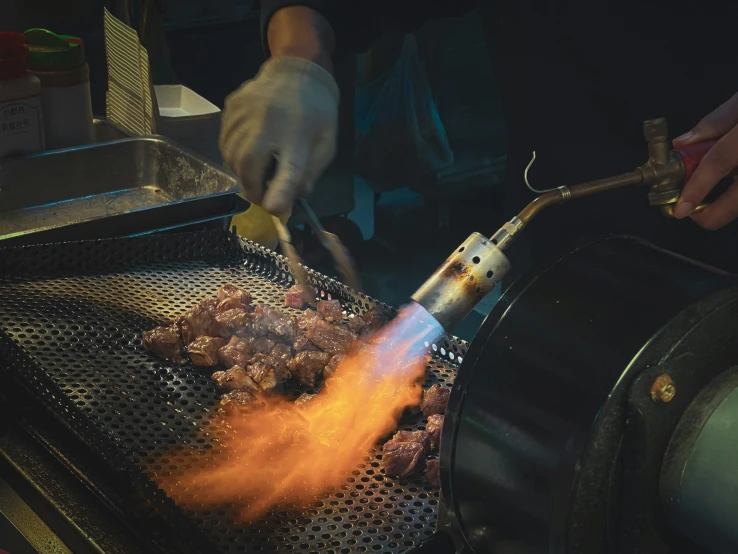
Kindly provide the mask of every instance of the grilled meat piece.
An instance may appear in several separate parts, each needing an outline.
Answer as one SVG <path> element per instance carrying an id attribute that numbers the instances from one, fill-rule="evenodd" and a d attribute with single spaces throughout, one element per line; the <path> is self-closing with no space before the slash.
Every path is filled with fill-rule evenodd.
<path id="1" fill-rule="evenodd" d="M 254 380 L 262 390 L 271 390 L 277 387 L 280 382 L 278 381 L 274 367 L 270 367 L 262 362 L 257 362 L 250 365 L 247 370 L 248 376 Z"/>
<path id="2" fill-rule="evenodd" d="M 367 328 L 368 324 L 362 317 L 352 314 L 348 319 L 347 325 L 350 331 L 355 334 L 358 335 L 362 334 Z"/>
<path id="3" fill-rule="evenodd" d="M 257 337 L 250 343 L 252 351 L 255 353 L 265 354 L 269 354 L 273 349 L 276 343 L 272 340 L 266 337 Z"/>
<path id="4" fill-rule="evenodd" d="M 341 322 L 343 319 L 343 311 L 339 300 L 335 299 L 329 300 L 320 300 L 317 305 L 317 310 L 328 322 Z"/>
<path id="5" fill-rule="evenodd" d="M 442 415 L 445 411 L 448 400 L 450 395 L 450 391 L 438 384 L 433 384 L 428 390 L 424 391 L 420 406 L 422 413 L 427 417 L 436 414 Z"/>
<path id="6" fill-rule="evenodd" d="M 296 339 L 293 344 L 294 350 L 298 352 L 312 350 L 321 350 L 316 346 L 307 338 L 306 332 L 310 325 L 315 321 L 321 320 L 323 319 L 322 315 L 311 309 L 307 309 L 296 319 L 297 327 Z"/>
<path id="7" fill-rule="evenodd" d="M 309 404 L 317 395 L 308 393 L 304 393 L 295 400 L 295 405 L 302 408 Z"/>
<path id="8" fill-rule="evenodd" d="M 217 322 L 215 318 L 217 313 L 217 300 L 213 299 L 207 299 L 199 302 L 188 311 L 177 319 L 177 325 L 181 334 L 182 342 L 188 345 L 201 336 L 220 336 Z"/>
<path id="9" fill-rule="evenodd" d="M 277 340 L 288 342 L 293 342 L 296 336 L 297 326 L 295 319 L 270 306 L 263 304 L 259 304 L 254 311 L 253 334 L 258 337 L 267 337 Z"/>
<path id="10" fill-rule="evenodd" d="M 432 486 L 437 487 L 441 487 L 440 478 L 440 460 L 433 458 L 435 459 L 429 459 L 426 463 L 426 467 L 425 478 L 427 483 Z"/>
<path id="11" fill-rule="evenodd" d="M 379 305 L 367 311 L 362 317 L 367 324 L 368 330 L 375 330 L 387 323 L 393 318 L 393 314 L 392 310 L 383 306 Z"/>
<path id="12" fill-rule="evenodd" d="M 246 391 L 234 391 L 225 394 L 221 397 L 219 410 L 225 414 L 246 413 L 250 413 L 266 405 L 258 393 L 254 393 Z"/>
<path id="13" fill-rule="evenodd" d="M 346 326 L 340 325 L 333 325 L 324 320 L 314 320 L 308 327 L 306 331 L 306 336 L 310 341 L 321 349 L 332 354 L 343 353 L 349 350 L 356 337 Z"/>
<path id="14" fill-rule="evenodd" d="M 241 307 L 236 307 L 224 311 L 218 312 L 215 317 L 218 328 L 219 336 L 224 338 L 228 338 L 234 335 L 241 336 L 247 336 L 250 334 L 253 321 L 253 314 L 249 311 Z"/>
<path id="15" fill-rule="evenodd" d="M 341 361 L 345 356 L 344 354 L 335 354 L 330 360 L 328 364 L 325 367 L 323 371 L 323 376 L 326 380 L 332 376 Z"/>
<path id="16" fill-rule="evenodd" d="M 227 392 L 240 391 L 255 392 L 260 392 L 261 388 L 247 373 L 241 366 L 235 366 L 226 371 L 219 371 L 212 374 L 211 378 L 222 391 Z"/>
<path id="17" fill-rule="evenodd" d="M 426 431 L 431 439 L 431 445 L 434 450 L 438 450 L 440 447 L 441 434 L 444 420 L 444 415 L 437 414 L 433 414 L 428 417 L 428 420 L 426 426 Z"/>
<path id="18" fill-rule="evenodd" d="M 390 442 L 415 442 L 420 444 L 423 448 L 423 455 L 426 455 L 430 452 L 432 443 L 430 435 L 426 432 L 421 430 L 415 431 L 408 431 L 402 430 L 395 433 Z"/>
<path id="19" fill-rule="evenodd" d="M 252 355 L 252 350 L 251 345 L 254 339 L 246 339 L 233 336 L 227 344 L 219 349 L 218 354 L 218 358 L 221 364 L 226 367 L 231 367 L 235 366 L 246 367 L 250 362 Z"/>
<path id="20" fill-rule="evenodd" d="M 288 345 L 277 343 L 268 355 L 266 363 L 275 369 L 277 378 L 280 382 L 288 380 L 291 376 L 291 372 L 289 368 L 289 364 L 293 356 L 292 349 Z"/>
<path id="21" fill-rule="evenodd" d="M 308 304 L 314 301 L 315 297 L 315 290 L 311 287 L 306 285 L 296 284 L 288 289 L 285 294 L 285 306 L 287 307 L 299 309 L 303 308 L 305 304 Z"/>
<path id="22" fill-rule="evenodd" d="M 316 351 L 305 351 L 297 353 L 290 363 L 289 367 L 294 377 L 303 385 L 310 387 L 314 387 L 318 375 L 330 360 L 331 356 L 329 353 Z"/>
<path id="23" fill-rule="evenodd" d="M 384 444 L 382 457 L 386 475 L 400 478 L 409 476 L 421 468 L 424 457 L 424 452 L 423 445 L 418 442 L 400 442 L 392 440 Z"/>
<path id="24" fill-rule="evenodd" d="M 223 312 L 237 308 L 249 310 L 251 301 L 251 294 L 247 291 L 239 288 L 231 284 L 225 284 L 218 289 L 217 296 L 218 303 L 217 308 L 219 312 Z"/>
<path id="25" fill-rule="evenodd" d="M 214 366 L 218 364 L 219 359 L 218 355 L 219 349 L 226 345 L 226 340 L 218 337 L 213 337 L 201 336 L 187 346 L 187 351 L 193 364 L 198 366 L 207 367 Z"/>
<path id="26" fill-rule="evenodd" d="M 185 360 L 182 354 L 182 348 L 183 346 L 179 330 L 176 326 L 160 326 L 151 330 L 143 331 L 142 336 L 143 345 L 146 350 L 159 357 L 172 360 L 178 363 L 184 363 Z"/>

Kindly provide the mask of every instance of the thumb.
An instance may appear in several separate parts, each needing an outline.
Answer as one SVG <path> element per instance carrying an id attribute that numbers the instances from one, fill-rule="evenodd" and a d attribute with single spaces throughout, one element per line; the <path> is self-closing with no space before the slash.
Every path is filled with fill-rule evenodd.
<path id="1" fill-rule="evenodd" d="M 683 135 L 674 139 L 673 143 L 675 147 L 681 147 L 721 137 L 738 124 L 738 92 L 724 103 L 712 112 L 703 118 L 693 129 Z"/>
<path id="2" fill-rule="evenodd" d="M 264 197 L 263 208 L 272 214 L 277 216 L 291 212 L 292 207 L 297 192 L 307 180 L 307 171 L 309 155 L 309 151 L 306 145 L 302 143 L 298 143 L 280 152 L 275 175 L 268 185 Z"/>

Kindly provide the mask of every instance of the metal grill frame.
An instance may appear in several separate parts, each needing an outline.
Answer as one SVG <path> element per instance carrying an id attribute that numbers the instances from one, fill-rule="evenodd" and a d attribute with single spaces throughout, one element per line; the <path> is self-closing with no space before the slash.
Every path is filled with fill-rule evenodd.
<path id="1" fill-rule="evenodd" d="M 182 537 L 182 543 L 196 551 L 243 552 L 299 550 L 332 554 L 355 552 L 403 552 L 433 532 L 438 514 L 439 491 L 424 484 L 423 475 L 402 481 L 384 476 L 378 450 L 364 460 L 339 490 L 322 498 L 302 513 L 277 512 L 251 526 L 232 522 L 227 506 L 216 512 L 184 512 L 155 484 L 167 471 L 156 448 L 191 442 L 193 449 L 206 448 L 200 429 L 208 426 L 219 396 L 208 375 L 189 365 L 181 367 L 154 359 L 141 347 L 140 332 L 174 317 L 199 299 L 212 296 L 219 285 L 230 282 L 249 288 L 258 300 L 283 308 L 283 291 L 293 283 L 285 258 L 253 243 L 219 230 L 0 249 L 0 372 L 9 371 L 28 388 L 109 467 L 133 485 L 143 501 L 163 516 Z M 450 387 L 468 346 L 464 341 L 449 337 L 428 346 L 431 358 L 426 386 L 439 381 Z M 346 312 L 361 314 L 379 302 L 315 271 L 307 271 L 322 297 L 339 298 Z M 424 428 L 421 415 L 401 420 L 400 428 Z"/>

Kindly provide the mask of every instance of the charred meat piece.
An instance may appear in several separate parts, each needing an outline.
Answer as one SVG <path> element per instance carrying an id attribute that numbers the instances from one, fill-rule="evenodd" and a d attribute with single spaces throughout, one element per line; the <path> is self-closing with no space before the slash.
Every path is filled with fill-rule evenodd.
<path id="1" fill-rule="evenodd" d="M 442 415 L 445 411 L 448 400 L 450 395 L 450 391 L 438 384 L 433 384 L 428 390 L 424 391 L 420 406 L 422 413 L 427 417 L 436 414 Z"/>
<path id="2" fill-rule="evenodd" d="M 392 310 L 380 305 L 372 308 L 363 315 L 362 318 L 367 323 L 368 329 L 373 330 L 377 329 L 387 323 L 393 318 L 393 314 Z"/>
<path id="3" fill-rule="evenodd" d="M 260 392 L 260 387 L 247 373 L 241 366 L 235 366 L 224 372 L 222 371 L 214 372 L 211 378 L 222 391 L 227 392 L 239 391 Z"/>
<path id="4" fill-rule="evenodd" d="M 274 347 L 276 343 L 272 340 L 266 337 L 258 337 L 251 342 L 251 348 L 254 353 L 267 354 L 271 352 Z"/>
<path id="5" fill-rule="evenodd" d="M 323 319 L 322 315 L 311 309 L 306 309 L 297 319 L 297 332 L 293 347 L 295 351 L 319 350 L 320 349 L 307 338 L 306 332 L 312 323 Z"/>
<path id="6" fill-rule="evenodd" d="M 176 326 L 160 326 L 151 330 L 143 331 L 142 336 L 143 345 L 146 350 L 159 357 L 172 360 L 178 363 L 184 363 L 185 359 L 182 355 L 182 343 L 179 330 Z"/>
<path id="7" fill-rule="evenodd" d="M 331 358 L 329 362 L 325 367 L 323 373 L 324 379 L 330 378 L 334 373 L 336 369 L 341 361 L 345 356 L 344 354 L 336 354 Z"/>
<path id="8" fill-rule="evenodd" d="M 201 336 L 187 346 L 187 351 L 193 364 L 198 366 L 209 367 L 217 365 L 219 361 L 218 350 L 226 345 L 226 340 L 218 337 L 213 337 Z"/>
<path id="9" fill-rule="evenodd" d="M 347 326 L 352 333 L 359 335 L 365 331 L 368 325 L 366 321 L 361 317 L 354 314 L 348 318 Z"/>
<path id="10" fill-rule="evenodd" d="M 320 349 L 310 341 L 307 337 L 306 332 L 302 330 L 298 330 L 296 338 L 293 344 L 293 349 L 298 352 L 303 351 L 319 351 Z"/>
<path id="11" fill-rule="evenodd" d="M 247 372 L 248 376 L 252 378 L 262 390 L 271 390 L 278 386 L 279 382 L 276 375 L 275 369 L 262 362 L 256 362 L 248 367 Z"/>
<path id="12" fill-rule="evenodd" d="M 306 331 L 306 336 L 310 341 L 321 349 L 332 354 L 343 353 L 349 350 L 356 337 L 348 328 L 342 325 L 333 325 L 324 320 L 314 320 L 309 326 Z"/>
<path id="13" fill-rule="evenodd" d="M 239 288 L 231 284 L 225 284 L 218 289 L 217 296 L 218 303 L 216 308 L 220 312 L 224 312 L 229 310 L 238 308 L 243 309 L 249 309 L 251 302 L 251 294 L 247 291 Z"/>
<path id="14" fill-rule="evenodd" d="M 290 363 L 290 369 L 294 377 L 302 384 L 311 388 L 315 386 L 316 380 L 318 375 L 330 360 L 331 356 L 329 353 L 316 351 L 304 351 L 297 353 Z"/>
<path id="15" fill-rule="evenodd" d="M 219 335 L 225 338 L 235 335 L 240 336 L 246 336 L 250 334 L 253 320 L 253 316 L 251 312 L 241 307 L 237 307 L 216 313 L 215 319 L 218 329 Z"/>
<path id="16" fill-rule="evenodd" d="M 384 444 L 382 457 L 385 469 L 385 473 L 389 476 L 402 478 L 411 475 L 420 469 L 424 458 L 423 445 L 417 442 L 399 442 L 392 440 Z"/>
<path id="17" fill-rule="evenodd" d="M 302 408 L 309 404 L 317 395 L 315 394 L 304 393 L 295 400 L 295 405 Z"/>
<path id="18" fill-rule="evenodd" d="M 441 433 L 444 420 L 444 415 L 437 414 L 433 414 L 428 417 L 428 420 L 426 426 L 426 431 L 431 439 L 431 447 L 436 450 L 440 448 Z"/>
<path id="19" fill-rule="evenodd" d="M 188 345 L 201 336 L 220 336 L 217 322 L 215 318 L 217 313 L 217 300 L 213 299 L 207 299 L 199 302 L 188 311 L 177 319 L 177 325 L 180 331 L 183 343 Z"/>
<path id="20" fill-rule="evenodd" d="M 296 284 L 288 289 L 285 294 L 285 306 L 287 307 L 299 309 L 303 308 L 305 304 L 308 304 L 314 301 L 315 297 L 315 291 L 310 286 L 306 285 Z"/>
<path id="21" fill-rule="evenodd" d="M 291 342 L 295 340 L 297 328 L 296 321 L 291 317 L 270 306 L 263 304 L 259 304 L 254 311 L 254 317 L 252 329 L 255 336 L 260 337 L 267 337 L 277 340 Z"/>
<path id="22" fill-rule="evenodd" d="M 343 319 L 343 314 L 340 302 L 336 299 L 329 300 L 320 300 L 317 305 L 317 310 L 328 322 L 341 322 Z"/>
<path id="23" fill-rule="evenodd" d="M 220 363 L 226 367 L 238 366 L 245 367 L 249 364 L 252 354 L 251 344 L 254 339 L 246 339 L 233 336 L 227 344 L 219 349 L 218 356 Z"/>
<path id="24" fill-rule="evenodd" d="M 277 378 L 280 382 L 288 380 L 291 376 L 291 372 L 289 368 L 289 364 L 292 358 L 292 350 L 288 345 L 277 343 L 268 355 L 266 363 L 275 369 Z"/>
<path id="25" fill-rule="evenodd" d="M 245 391 L 235 391 L 222 395 L 220 402 L 220 411 L 226 414 L 245 413 L 250 413 L 264 406 L 264 402 L 260 397 L 258 393 L 253 393 Z"/>
<path id="26" fill-rule="evenodd" d="M 415 442 L 420 444 L 423 448 L 423 455 L 427 455 L 431 449 L 431 438 L 427 432 L 421 430 L 415 431 L 406 431 L 402 430 L 395 433 L 390 442 Z"/>
<path id="27" fill-rule="evenodd" d="M 440 461 L 437 459 L 429 459 L 426 464 L 426 468 L 425 477 L 427 483 L 432 486 L 437 487 L 441 487 L 440 478 Z"/>

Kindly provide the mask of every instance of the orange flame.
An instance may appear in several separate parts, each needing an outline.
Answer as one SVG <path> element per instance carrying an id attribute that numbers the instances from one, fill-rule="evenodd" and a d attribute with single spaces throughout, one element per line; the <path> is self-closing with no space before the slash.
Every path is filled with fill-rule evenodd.
<path id="1" fill-rule="evenodd" d="M 404 410 L 420 402 L 427 358 L 424 342 L 438 337 L 441 328 L 418 321 L 418 312 L 428 316 L 417 304 L 403 309 L 395 320 L 381 330 L 368 345 L 349 357 L 344 358 L 318 395 L 299 408 L 282 397 L 270 398 L 266 406 L 257 412 L 227 416 L 226 422 L 230 427 L 230 437 L 210 456 L 206 466 L 197 468 L 174 482 L 162 484 L 165 489 L 178 503 L 205 506 L 232 504 L 238 507 L 245 522 L 255 521 L 277 506 L 308 506 L 320 495 L 338 488 L 378 441 L 394 430 Z"/>

